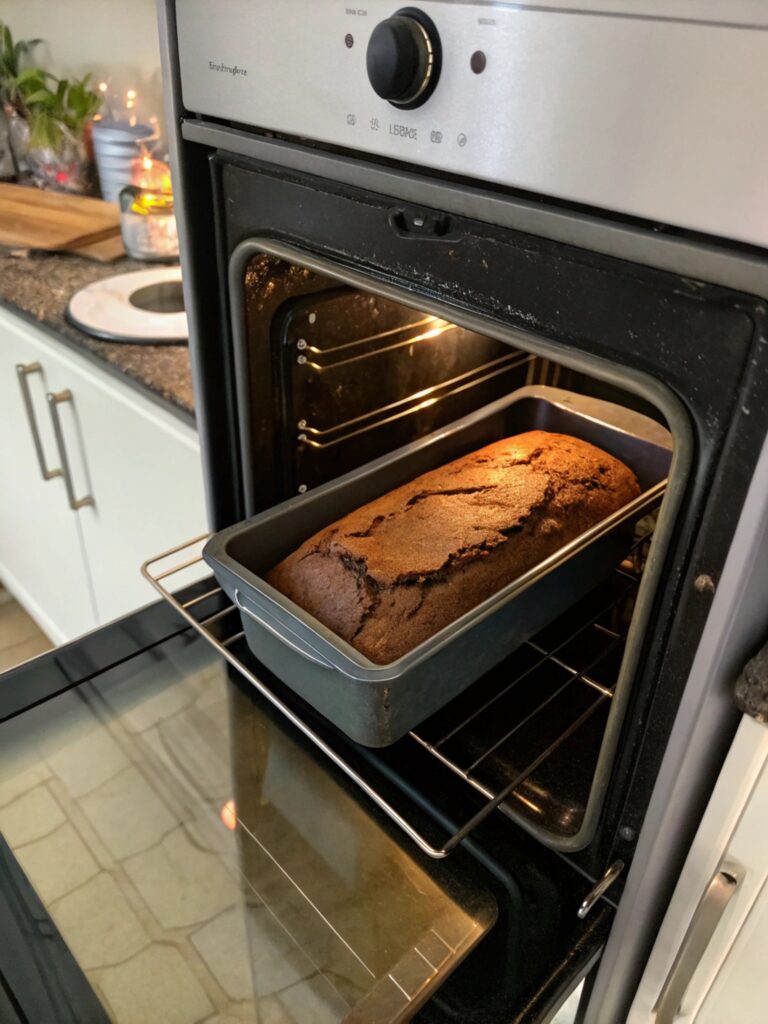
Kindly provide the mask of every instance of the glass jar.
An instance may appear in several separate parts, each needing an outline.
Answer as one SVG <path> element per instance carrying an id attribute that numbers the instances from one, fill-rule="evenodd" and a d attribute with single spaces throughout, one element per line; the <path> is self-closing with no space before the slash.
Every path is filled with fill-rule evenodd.
<path id="1" fill-rule="evenodd" d="M 149 261 L 175 262 L 180 254 L 172 194 L 165 192 L 154 192 L 130 185 L 120 191 L 121 232 L 126 252 L 133 258 Z"/>
<path id="2" fill-rule="evenodd" d="M 79 194 L 90 194 L 94 189 L 92 166 L 88 156 L 84 134 L 76 135 L 64 125 L 60 125 L 61 140 L 56 149 L 30 146 L 27 151 L 27 161 L 32 184 L 42 189 Z"/>

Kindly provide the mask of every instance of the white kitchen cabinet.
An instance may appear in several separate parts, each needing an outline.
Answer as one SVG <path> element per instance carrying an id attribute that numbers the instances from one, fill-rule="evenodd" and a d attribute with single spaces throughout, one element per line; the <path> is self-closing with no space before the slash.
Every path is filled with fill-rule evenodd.
<path id="1" fill-rule="evenodd" d="M 763 1024 L 768 1019 L 763 984 L 768 932 L 768 727 L 744 715 L 685 863 L 633 1005 L 627 1024 Z"/>
<path id="2" fill-rule="evenodd" d="M 196 430 L 179 417 L 8 311 L 0 310 L 0 348 L 3 354 L 0 388 L 0 431 L 2 438 L 3 497 L 0 518 L 0 577 L 57 643 L 130 612 L 156 599 L 156 593 L 140 574 L 140 564 L 148 557 L 207 529 L 202 474 Z M 42 480 L 15 370 L 16 363 L 39 363 L 43 371 L 27 374 L 45 454 L 50 464 L 69 472 L 69 494 L 64 476 Z M 59 444 L 51 426 L 58 416 Z"/>
<path id="3" fill-rule="evenodd" d="M 62 475 L 44 480 L 33 440 L 33 431 L 37 430 L 44 462 L 48 470 L 60 469 L 45 396 L 54 385 L 55 367 L 41 347 L 33 343 L 30 331 L 0 310 L 0 580 L 17 597 L 53 641 L 60 642 L 89 630 L 98 622 L 85 556 L 78 514 L 69 509 Z M 23 398 L 22 385 L 27 387 L 31 406 L 29 419 Z M 21 382 L 16 366 L 28 369 Z"/>

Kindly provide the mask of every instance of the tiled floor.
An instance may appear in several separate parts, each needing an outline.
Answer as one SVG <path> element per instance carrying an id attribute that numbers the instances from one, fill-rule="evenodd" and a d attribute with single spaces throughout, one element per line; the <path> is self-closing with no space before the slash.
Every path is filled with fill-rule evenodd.
<path id="1" fill-rule="evenodd" d="M 0 673 L 55 646 L 17 601 L 5 589 L 0 582 Z"/>

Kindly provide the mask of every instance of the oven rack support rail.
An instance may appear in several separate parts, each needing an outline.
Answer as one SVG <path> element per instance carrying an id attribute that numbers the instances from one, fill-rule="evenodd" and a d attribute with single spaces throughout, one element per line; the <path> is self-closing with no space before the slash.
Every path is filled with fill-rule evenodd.
<path id="1" fill-rule="evenodd" d="M 218 584 L 186 601 L 178 600 L 173 591 L 173 579 L 177 579 L 179 588 L 185 586 L 177 577 L 203 564 L 201 548 L 212 534 L 203 534 L 149 559 L 141 567 L 142 574 L 161 596 L 231 665 L 275 708 L 283 715 L 339 769 L 365 793 L 367 797 L 429 857 L 436 860 L 444 859 L 511 795 L 514 790 L 534 771 L 550 751 L 546 750 L 498 792 L 491 797 L 457 830 L 450 835 L 441 846 L 436 846 L 416 828 L 352 766 L 285 703 L 250 669 L 228 647 L 243 636 L 242 630 L 223 640 L 218 638 L 211 629 L 216 623 L 237 610 L 233 602 L 200 620 L 196 619 L 190 610 L 204 601 L 224 594 Z M 561 739 L 565 738 L 581 724 L 580 719 L 573 722 Z M 181 560 L 167 568 L 159 567 L 176 555 Z"/>

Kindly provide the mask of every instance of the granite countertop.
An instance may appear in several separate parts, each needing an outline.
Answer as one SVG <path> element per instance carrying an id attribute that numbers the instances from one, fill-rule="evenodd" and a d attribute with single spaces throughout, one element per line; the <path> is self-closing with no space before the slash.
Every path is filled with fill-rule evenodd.
<path id="1" fill-rule="evenodd" d="M 91 337 L 68 323 L 64 314 L 69 300 L 77 290 L 94 281 L 116 274 L 158 266 L 124 258 L 111 263 L 99 263 L 73 254 L 17 251 L 0 248 L 0 303 L 30 321 L 37 323 L 48 332 L 146 393 L 161 400 L 188 420 L 195 415 L 188 347 L 184 345 L 152 345 L 106 342 Z"/>

